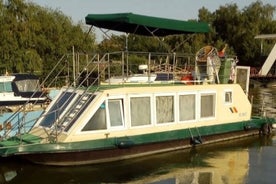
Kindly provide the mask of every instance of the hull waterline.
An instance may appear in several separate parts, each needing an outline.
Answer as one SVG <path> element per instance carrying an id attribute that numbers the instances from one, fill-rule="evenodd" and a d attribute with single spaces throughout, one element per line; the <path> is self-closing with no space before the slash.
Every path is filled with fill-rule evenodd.
<path id="1" fill-rule="evenodd" d="M 71 151 L 51 153 L 43 153 L 27 154 L 19 155 L 20 157 L 33 163 L 45 165 L 66 166 L 77 165 L 96 164 L 109 162 L 122 160 L 145 156 L 172 151 L 183 149 L 190 149 L 196 145 L 191 144 L 191 139 L 186 139 L 182 140 L 167 141 L 158 143 L 150 144 L 140 145 L 124 148 L 113 148 L 102 150 L 91 150 L 93 151 L 85 150 Z M 215 135 L 203 137 L 203 142 L 205 143 L 196 146 L 200 146 L 217 143 L 219 142 L 232 140 L 250 136 L 254 136 L 259 135 L 259 130 L 255 129 L 256 130 L 241 131 L 224 134 Z"/>

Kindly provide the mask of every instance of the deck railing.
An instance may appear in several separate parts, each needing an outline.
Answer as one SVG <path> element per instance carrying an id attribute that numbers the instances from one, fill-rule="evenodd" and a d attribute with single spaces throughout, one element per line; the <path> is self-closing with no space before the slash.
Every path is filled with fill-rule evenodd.
<path id="1" fill-rule="evenodd" d="M 122 83 L 126 82 L 128 78 L 138 73 L 143 74 L 149 77 L 153 74 L 159 73 L 160 74 L 171 74 L 172 78 L 168 79 L 172 81 L 184 81 L 200 83 L 209 78 L 207 71 L 208 67 L 207 63 L 196 63 L 194 54 L 169 53 L 120 51 L 121 52 L 112 52 L 103 54 L 95 53 L 89 54 L 75 53 L 64 55 L 57 63 L 52 70 L 43 81 L 42 84 L 44 88 L 61 87 L 59 86 L 54 86 L 56 81 L 54 80 L 64 79 L 62 75 L 67 72 L 68 75 L 65 78 L 64 85 L 66 90 L 72 90 L 85 89 L 83 95 L 86 95 L 89 90 L 89 93 L 97 91 L 98 88 L 102 83 L 111 84 L 110 79 L 115 76 L 120 76 L 122 79 Z M 227 83 L 230 77 L 231 63 L 232 60 L 224 59 L 221 60 L 220 66 L 210 66 L 213 68 L 220 68 L 220 70 L 216 72 L 215 83 Z M 47 131 L 49 135 L 54 135 L 57 139 L 58 132 L 64 119 L 60 119 L 55 122 L 53 127 Z M 17 130 L 16 134 L 24 133 L 25 118 L 21 118 L 16 124 L 12 125 L 12 130 Z M 3 128 L 0 130 L 5 132 L 1 139 L 10 137 L 9 132 L 15 132 L 13 131 L 8 131 Z M 16 113 L 5 121 L 5 123 L 14 121 L 13 119 L 17 118 Z M 27 104 L 24 104 L 17 112 L 22 111 Z M 49 82 L 46 81 L 50 78 L 54 79 Z M 55 74 L 57 74 L 53 77 L 49 77 Z"/>

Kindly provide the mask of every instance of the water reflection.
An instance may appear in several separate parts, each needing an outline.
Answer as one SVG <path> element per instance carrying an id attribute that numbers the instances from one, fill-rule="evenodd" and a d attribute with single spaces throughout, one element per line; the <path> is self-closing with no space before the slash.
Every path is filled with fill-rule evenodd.
<path id="1" fill-rule="evenodd" d="M 251 88 L 249 93 L 249 97 L 253 102 L 253 107 L 252 111 L 253 115 L 263 115 L 276 118 L 276 92 L 275 88 Z"/>
<path id="2" fill-rule="evenodd" d="M 214 183 L 245 183 L 252 180 L 247 179 L 249 172 L 249 177 L 255 177 L 250 175 L 250 171 L 251 167 L 259 167 L 259 162 L 255 162 L 255 157 L 263 157 L 257 153 L 261 145 L 274 145 L 273 141 L 271 137 L 266 139 L 255 136 L 241 140 L 231 141 L 223 143 L 201 147 L 197 147 L 196 149 L 179 151 L 136 159 L 110 163 L 111 164 L 92 165 L 86 166 L 64 167 L 43 166 L 26 163 L 19 161 L 9 161 L 1 162 L 0 171 L 0 183 L 48 183 L 120 183 L 192 183 L 197 184 Z M 251 148 L 255 154 L 251 159 Z M 263 160 L 258 159 L 264 164 Z"/>
<path id="3" fill-rule="evenodd" d="M 265 184 L 275 183 L 276 179 L 275 170 L 276 172 L 276 164 L 275 166 L 276 160 L 276 138 L 275 136 L 271 138 L 269 138 L 265 137 L 260 140 L 262 140 L 261 145 L 263 146 L 254 147 L 250 148 L 249 156 L 249 172 L 248 176 L 247 183 L 252 184 L 267 183 Z"/>

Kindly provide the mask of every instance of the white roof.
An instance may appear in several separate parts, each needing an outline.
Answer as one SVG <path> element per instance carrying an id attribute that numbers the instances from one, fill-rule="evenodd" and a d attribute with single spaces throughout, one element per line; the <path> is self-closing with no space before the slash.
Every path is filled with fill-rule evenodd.
<path id="1" fill-rule="evenodd" d="M 4 76 L 0 76 L 0 82 L 10 82 L 14 80 L 15 78 L 15 76 L 6 76 L 2 75 Z"/>
<path id="2" fill-rule="evenodd" d="M 253 38 L 257 39 L 276 39 L 276 34 L 260 34 L 262 35 L 258 35 Z"/>

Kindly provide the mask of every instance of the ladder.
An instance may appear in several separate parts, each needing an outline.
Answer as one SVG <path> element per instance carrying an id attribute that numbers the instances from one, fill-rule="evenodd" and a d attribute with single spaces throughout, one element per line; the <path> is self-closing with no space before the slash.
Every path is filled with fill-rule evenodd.
<path id="1" fill-rule="evenodd" d="M 191 129 L 189 127 L 189 131 L 191 136 L 190 140 L 190 144 L 194 146 L 198 144 L 202 144 L 203 142 L 201 136 L 197 127 L 195 127 L 195 128 L 197 132 L 198 136 L 194 137 Z"/>
<path id="2" fill-rule="evenodd" d="M 72 124 L 77 118 L 77 117 L 85 108 L 92 100 L 93 99 L 92 96 L 94 95 L 87 93 L 83 93 L 85 94 L 80 95 L 73 105 L 71 105 L 70 109 L 68 111 L 65 115 L 63 119 L 60 123 L 59 126 L 65 128 L 70 124 Z"/>

